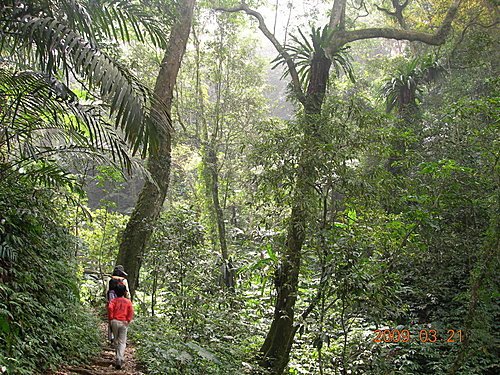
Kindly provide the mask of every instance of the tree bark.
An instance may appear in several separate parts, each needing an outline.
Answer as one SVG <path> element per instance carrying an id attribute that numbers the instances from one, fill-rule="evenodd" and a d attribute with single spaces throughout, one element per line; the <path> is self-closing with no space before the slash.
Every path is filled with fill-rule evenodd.
<path id="1" fill-rule="evenodd" d="M 147 180 L 141 192 L 123 235 L 116 264 L 122 264 L 128 274 L 128 280 L 131 297 L 133 297 L 137 288 L 144 250 L 152 232 L 153 226 L 159 215 L 167 194 L 169 183 L 171 160 L 171 147 L 172 135 L 169 128 L 159 135 L 159 146 L 155 153 L 148 158 L 147 167 L 153 181 Z M 190 32 L 195 0 L 184 0 L 179 5 L 179 18 L 172 28 L 168 45 L 156 80 L 154 93 L 158 100 L 157 106 L 163 105 L 170 116 L 171 111 L 174 88 Z M 162 109 L 153 107 L 152 113 Z"/>
<path id="2" fill-rule="evenodd" d="M 348 0 L 335 0 L 332 9 L 329 22 L 329 27 L 332 31 L 336 28 L 343 30 L 345 29 L 345 15 L 346 1 Z"/>

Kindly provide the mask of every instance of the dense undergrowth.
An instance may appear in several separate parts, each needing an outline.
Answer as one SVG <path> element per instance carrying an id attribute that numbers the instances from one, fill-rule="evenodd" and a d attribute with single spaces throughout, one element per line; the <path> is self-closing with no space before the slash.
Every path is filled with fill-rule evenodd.
<path id="1" fill-rule="evenodd" d="M 233 337 L 228 336 L 224 338 L 208 337 L 185 337 L 176 325 L 169 322 L 165 319 L 151 318 L 143 318 L 135 322 L 131 331 L 131 335 L 138 348 L 136 352 L 140 361 L 145 364 L 149 374 L 154 375 L 173 374 L 171 375 L 183 374 L 204 375 L 248 373 L 242 366 L 243 353 L 241 347 L 235 342 Z"/>
<path id="2" fill-rule="evenodd" d="M 85 360 L 98 351 L 100 342 L 96 319 L 80 302 L 75 254 L 75 241 L 65 225 L 63 213 L 67 204 L 57 193 L 37 186 L 22 174 L 12 172 L 10 177 L 0 180 L 0 368 L 8 374 L 32 374 L 54 368 L 63 363 L 73 363 Z"/>

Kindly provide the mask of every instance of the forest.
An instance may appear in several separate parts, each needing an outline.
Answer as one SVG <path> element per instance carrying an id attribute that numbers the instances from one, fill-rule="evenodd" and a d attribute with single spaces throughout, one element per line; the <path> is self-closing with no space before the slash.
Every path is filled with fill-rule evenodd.
<path id="1" fill-rule="evenodd" d="M 0 0 L 0 374 L 285 375 L 500 375 L 500 248 L 499 5 L 495 0 Z M 107 339 L 107 283 L 116 265 L 123 265 L 135 314 L 129 327 L 124 368 L 113 367 L 114 350 Z"/>

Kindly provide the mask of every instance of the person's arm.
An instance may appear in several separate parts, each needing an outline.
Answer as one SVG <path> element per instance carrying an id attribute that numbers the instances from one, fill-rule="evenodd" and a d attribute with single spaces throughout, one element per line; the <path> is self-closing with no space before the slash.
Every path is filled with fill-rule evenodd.
<path id="1" fill-rule="evenodd" d="M 126 292 L 125 296 L 126 298 L 130 298 L 129 288 L 127 279 L 125 277 L 122 281 L 126 288 Z"/>
<path id="2" fill-rule="evenodd" d="M 108 312 L 108 319 L 110 322 L 113 318 L 113 312 L 115 303 L 115 299 L 111 300 L 113 301 L 110 301 L 107 308 Z"/>
<path id="3" fill-rule="evenodd" d="M 132 303 L 129 301 L 130 302 L 128 306 L 127 313 L 127 322 L 129 323 L 133 320 L 134 312 Z"/>

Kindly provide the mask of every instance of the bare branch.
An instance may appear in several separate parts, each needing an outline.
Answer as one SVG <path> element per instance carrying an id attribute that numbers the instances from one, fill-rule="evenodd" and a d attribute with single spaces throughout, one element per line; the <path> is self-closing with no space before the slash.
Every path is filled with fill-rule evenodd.
<path id="1" fill-rule="evenodd" d="M 239 5 L 232 8 L 215 8 L 216 11 L 221 11 L 231 13 L 239 12 L 243 11 L 247 14 L 252 16 L 258 20 L 259 28 L 262 32 L 272 44 L 285 61 L 288 67 L 289 73 L 292 79 L 292 84 L 293 90 L 296 95 L 298 100 L 303 104 L 305 104 L 305 97 L 301 87 L 299 78 L 294 61 L 284 48 L 278 41 L 274 35 L 270 32 L 266 25 L 262 15 L 258 12 L 252 9 L 250 9 L 246 3 L 243 2 Z"/>
<path id="2" fill-rule="evenodd" d="M 409 2 L 409 0 L 405 0 L 404 3 L 400 4 L 398 0 L 392 0 L 392 4 L 394 8 L 394 12 L 392 12 L 385 8 L 380 7 L 377 5 L 374 6 L 379 10 L 387 14 L 388 16 L 396 18 L 396 19 L 399 24 L 403 29 L 407 29 L 407 27 L 403 14 L 404 9 L 408 6 Z"/>
<path id="3" fill-rule="evenodd" d="M 383 12 L 387 14 L 388 16 L 393 17 L 397 14 L 395 12 L 391 12 L 391 11 L 385 8 L 383 8 L 375 4 L 376 9 Z"/>
<path id="4" fill-rule="evenodd" d="M 287 21 L 285 29 L 284 44 L 283 42 L 284 47 L 286 44 L 288 33 L 288 31 L 290 23 L 293 6 L 292 3 L 288 3 L 289 12 Z"/>
<path id="5" fill-rule="evenodd" d="M 481 23 L 476 20 L 480 17 L 476 16 L 469 24 L 465 26 L 461 33 L 460 37 L 453 48 L 451 52 L 451 56 L 454 57 L 456 54 L 461 44 L 465 38 L 466 34 L 469 30 L 471 28 L 475 26 L 478 26 L 484 29 L 486 29 L 498 26 L 500 23 L 500 21 L 496 21 L 491 24 L 487 25 Z"/>
<path id="6" fill-rule="evenodd" d="M 444 42 L 451 29 L 451 25 L 460 5 L 462 0 L 454 0 L 450 6 L 444 19 L 441 25 L 434 34 L 423 32 L 390 28 L 371 28 L 346 31 L 340 31 L 336 32 L 326 52 L 332 55 L 341 47 L 350 42 L 366 39 L 381 38 L 400 40 L 419 41 L 431 45 L 439 45 Z"/>
<path id="7" fill-rule="evenodd" d="M 356 22 L 359 18 L 363 18 L 369 16 L 370 13 L 369 12 L 366 4 L 364 0 L 362 0 L 359 6 L 360 7 L 354 7 L 357 11 L 364 10 L 365 13 L 363 14 L 358 14 L 354 19 L 352 22 Z"/>

